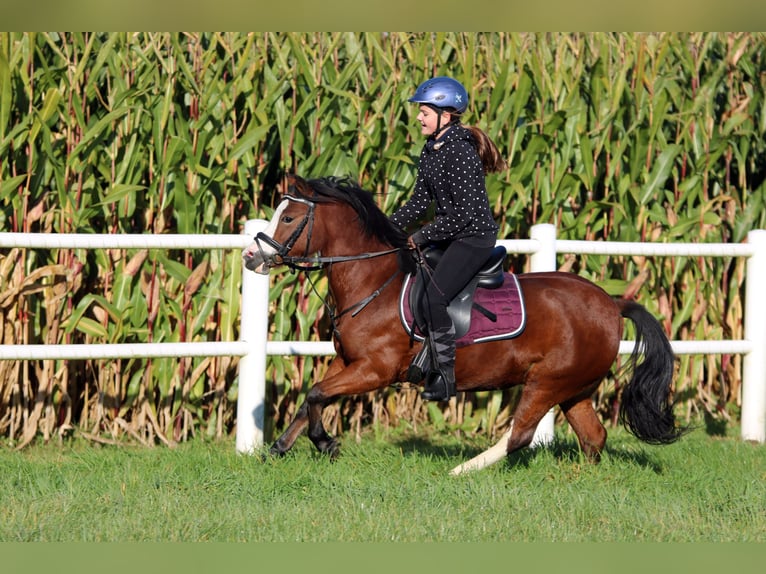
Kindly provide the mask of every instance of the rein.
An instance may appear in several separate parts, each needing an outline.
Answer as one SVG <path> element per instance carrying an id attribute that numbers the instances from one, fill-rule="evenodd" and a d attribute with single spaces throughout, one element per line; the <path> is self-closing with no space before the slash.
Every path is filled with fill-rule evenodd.
<path id="1" fill-rule="evenodd" d="M 340 318 L 343 315 L 353 310 L 351 317 L 354 317 L 360 313 L 367 305 L 380 295 L 383 290 L 392 282 L 399 272 L 398 268 L 383 284 L 383 285 L 376 290 L 369 296 L 354 304 L 334 316 L 334 319 Z"/>
<path id="2" fill-rule="evenodd" d="M 285 265 L 294 270 L 301 271 L 310 271 L 321 270 L 327 265 L 331 265 L 335 263 L 369 259 L 391 254 L 401 250 L 403 248 L 395 248 L 383 251 L 343 256 L 328 256 L 324 257 L 319 255 L 310 257 L 302 256 L 281 256 L 280 263 Z"/>
<path id="3" fill-rule="evenodd" d="M 270 267 L 284 265 L 295 271 L 302 271 L 307 272 L 321 270 L 336 263 L 366 260 L 395 253 L 405 248 L 394 248 L 382 251 L 364 253 L 356 255 L 332 256 L 308 255 L 314 221 L 314 211 L 316 204 L 310 200 L 289 195 L 283 195 L 284 199 L 301 203 L 307 206 L 308 210 L 304 218 L 284 244 L 281 244 L 263 232 L 257 233 L 255 240 L 264 262 Z M 327 300 L 320 295 L 311 277 L 307 275 L 311 288 L 320 299 L 328 311 L 331 320 L 333 333 L 340 343 L 340 333 L 337 327 L 337 320 L 351 311 L 352 318 L 356 316 L 376 298 L 394 279 L 400 272 L 399 268 L 375 291 L 360 301 L 337 313 Z M 302 232 L 308 225 L 308 234 L 304 256 L 292 256 L 287 254 L 294 246 Z M 261 241 L 275 250 L 274 254 L 267 256 L 261 246 Z"/>
<path id="4" fill-rule="evenodd" d="M 377 289 L 369 295 L 361 300 L 338 312 L 337 313 L 335 307 L 328 302 L 327 298 L 322 296 L 318 291 L 314 282 L 308 274 L 306 276 L 313 291 L 322 302 L 328 312 L 331 323 L 333 335 L 336 339 L 338 343 L 342 346 L 341 334 L 337 324 L 340 318 L 350 312 L 352 317 L 355 317 L 375 299 L 379 296 L 382 292 L 395 278 L 400 272 L 399 268 Z M 337 258 L 328 257 L 323 259 L 323 264 L 314 267 L 308 266 L 289 265 L 293 271 L 312 271 L 322 269 L 325 263 L 329 263 L 355 260 L 360 259 L 367 259 L 378 256 L 392 253 L 399 250 L 395 249 L 384 252 Z"/>

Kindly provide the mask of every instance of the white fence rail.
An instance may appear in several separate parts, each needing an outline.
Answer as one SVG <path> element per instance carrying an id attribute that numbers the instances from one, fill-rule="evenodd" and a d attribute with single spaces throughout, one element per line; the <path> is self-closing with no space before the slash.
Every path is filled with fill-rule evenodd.
<path id="1" fill-rule="evenodd" d="M 499 240 L 509 252 L 529 254 L 531 271 L 556 270 L 556 255 L 561 253 L 619 255 L 734 257 L 747 257 L 745 305 L 745 340 L 670 341 L 675 354 L 743 353 L 742 414 L 741 438 L 762 443 L 766 440 L 766 296 L 766 230 L 750 231 L 747 244 L 687 244 L 596 242 L 557 240 L 555 226 L 544 224 L 532 227 L 530 240 Z M 240 341 L 169 343 L 78 345 L 0 345 L 0 360 L 83 359 L 143 357 L 217 356 L 226 355 L 242 357 L 240 363 L 236 447 L 239 452 L 251 452 L 263 445 L 266 355 L 328 355 L 335 352 L 331 342 L 267 341 L 269 278 L 243 270 Z M 262 220 L 247 221 L 243 235 L 105 235 L 0 233 L 0 247 L 55 248 L 242 249 L 250 243 L 252 237 L 267 224 Z M 553 414 L 549 413 L 538 428 L 535 443 L 546 443 L 553 436 Z M 621 341 L 620 353 L 630 353 L 634 345 L 632 341 Z"/>

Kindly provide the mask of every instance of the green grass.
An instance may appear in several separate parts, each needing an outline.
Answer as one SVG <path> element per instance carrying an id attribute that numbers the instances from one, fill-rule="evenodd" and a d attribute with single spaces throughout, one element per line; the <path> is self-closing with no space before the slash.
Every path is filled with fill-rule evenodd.
<path id="1" fill-rule="evenodd" d="M 316 453 L 304 436 L 289 455 L 279 460 L 236 455 L 233 442 L 210 443 L 188 442 L 174 449 L 97 447 L 87 444 L 34 446 L 23 451 L 0 450 L 0 541 L 444 541 L 766 541 L 766 448 L 731 438 L 710 438 L 700 429 L 668 448 L 641 445 L 621 430 L 612 431 L 601 465 L 583 462 L 571 437 L 562 435 L 550 449 L 528 450 L 483 471 L 460 477 L 448 477 L 449 469 L 488 446 L 484 439 L 462 440 L 443 434 L 364 436 L 360 444 L 345 436 L 341 458 L 333 463 Z"/>

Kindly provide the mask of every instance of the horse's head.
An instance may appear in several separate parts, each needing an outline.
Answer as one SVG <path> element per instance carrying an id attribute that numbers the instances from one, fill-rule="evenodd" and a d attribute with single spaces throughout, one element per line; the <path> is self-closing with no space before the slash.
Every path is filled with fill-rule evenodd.
<path id="1" fill-rule="evenodd" d="M 333 177 L 307 180 L 292 175 L 288 177 L 288 188 L 266 229 L 257 235 L 254 243 L 242 252 L 246 268 L 266 275 L 271 268 L 283 264 L 298 268 L 299 264 L 307 265 L 333 262 L 340 260 L 360 259 L 359 254 L 365 251 L 378 250 L 388 247 L 399 248 L 406 244 L 406 234 L 390 222 L 388 218 L 376 205 L 371 195 L 347 179 Z M 309 260 L 308 256 L 321 253 L 322 257 L 316 256 Z"/>
<path id="2" fill-rule="evenodd" d="M 243 251 L 243 260 L 246 268 L 261 274 L 268 274 L 271 268 L 283 264 L 286 256 L 294 250 L 308 256 L 310 239 L 313 230 L 315 202 L 310 199 L 314 193 L 307 182 L 297 176 L 291 175 L 288 178 L 288 192 L 284 194 L 265 230 L 257 234 L 253 243 Z"/>

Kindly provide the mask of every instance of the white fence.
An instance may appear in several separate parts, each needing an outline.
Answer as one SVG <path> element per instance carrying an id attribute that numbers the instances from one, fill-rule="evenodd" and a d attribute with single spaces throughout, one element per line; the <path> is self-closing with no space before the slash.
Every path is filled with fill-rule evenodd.
<path id="1" fill-rule="evenodd" d="M 747 257 L 744 327 L 745 340 L 701 341 L 670 341 L 675 354 L 743 354 L 742 413 L 742 439 L 763 443 L 766 439 L 766 291 L 766 230 L 751 230 L 746 244 L 681 244 L 573 241 L 557 239 L 554 225 L 542 224 L 533 227 L 529 240 L 500 240 L 509 252 L 530 254 L 531 271 L 556 270 L 556 255 L 561 253 L 619 255 L 734 257 Z M 243 269 L 240 341 L 222 342 L 71 345 L 0 345 L 0 360 L 81 359 L 143 357 L 218 356 L 224 355 L 240 356 L 239 388 L 236 447 L 239 452 L 251 452 L 263 445 L 266 355 L 327 355 L 335 352 L 331 342 L 267 341 L 269 279 Z M 252 241 L 252 237 L 267 224 L 262 220 L 247 221 L 243 235 L 101 235 L 0 233 L 0 247 L 57 248 L 242 249 Z M 535 443 L 546 443 L 553 436 L 553 414 L 549 413 L 538 428 Z M 634 345 L 632 341 L 621 341 L 620 353 L 630 353 Z"/>

